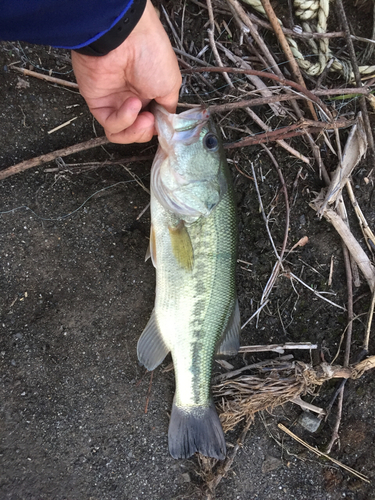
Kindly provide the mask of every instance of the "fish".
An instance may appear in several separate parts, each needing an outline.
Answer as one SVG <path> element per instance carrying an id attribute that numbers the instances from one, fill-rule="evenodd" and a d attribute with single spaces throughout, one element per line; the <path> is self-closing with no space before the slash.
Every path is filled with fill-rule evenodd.
<path id="1" fill-rule="evenodd" d="M 197 452 L 223 461 L 226 455 L 226 444 L 221 424 L 212 399 L 210 387 L 213 363 L 216 355 L 235 355 L 239 348 L 240 316 L 235 281 L 235 272 L 237 249 L 237 220 L 232 181 L 221 140 L 208 111 L 201 107 L 175 114 L 168 113 L 162 106 L 156 104 L 153 109 L 159 144 L 151 169 L 151 225 L 149 249 L 145 258 L 151 257 L 156 270 L 156 289 L 154 309 L 137 345 L 138 361 L 149 370 L 154 370 L 170 351 L 173 359 L 176 386 L 168 432 L 169 453 L 175 458 L 188 458 Z"/>

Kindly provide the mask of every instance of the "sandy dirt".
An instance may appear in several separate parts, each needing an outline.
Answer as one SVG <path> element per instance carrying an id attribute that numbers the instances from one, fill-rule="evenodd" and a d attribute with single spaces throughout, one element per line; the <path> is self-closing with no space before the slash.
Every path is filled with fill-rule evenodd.
<path id="1" fill-rule="evenodd" d="M 136 344 L 153 308 L 155 277 L 150 261 L 144 263 L 150 223 L 149 210 L 137 221 L 138 216 L 148 203 L 148 195 L 121 164 L 88 170 L 53 162 L 0 181 L 0 498 L 10 500 L 142 500 L 197 499 L 206 497 L 199 459 L 175 460 L 168 453 L 167 432 L 174 385 L 173 371 L 164 371 L 170 362 L 169 356 L 152 376 L 137 364 Z M 257 416 L 230 470 L 216 490 L 217 500 L 282 500 L 375 499 L 373 488 L 326 460 L 319 459 L 278 430 L 277 422 L 282 422 L 311 444 L 323 448 L 331 436 L 335 410 L 318 432 L 311 434 L 296 422 L 302 410 L 291 403 Z M 0 46 L 0 167 L 5 168 L 18 162 L 104 134 L 92 118 L 78 92 L 19 75 L 9 67 L 11 62 L 53 70 L 53 76 L 72 79 L 68 52 L 4 41 Z M 329 298 L 343 307 L 346 302 L 346 282 L 340 238 L 325 221 L 319 221 L 308 203 L 322 185 L 317 172 L 277 149 L 291 200 L 291 218 L 288 249 L 306 234 L 310 243 L 288 255 L 286 265 L 314 289 L 332 293 Z M 257 327 L 253 322 L 243 330 L 242 345 L 307 341 L 319 344 L 315 362 L 322 356 L 332 361 L 346 325 L 346 312 L 326 304 L 301 285 L 291 283 L 288 277 L 280 277 Z M 240 227 L 239 258 L 250 265 L 238 265 L 238 288 L 242 320 L 246 320 L 257 307 L 275 261 L 253 183 L 233 168 Z M 339 444 L 335 446 L 331 455 L 374 480 L 374 413 L 375 383 L 371 372 L 357 381 L 347 383 Z M 278 177 L 266 155 L 256 146 L 229 154 L 250 173 L 249 160 L 255 161 L 265 208 L 275 207 L 271 224 L 275 244 L 281 248 L 285 224 L 285 208 Z M 80 163 L 154 154 L 155 142 L 146 145 L 105 147 L 64 158 L 65 163 Z M 370 225 L 375 226 L 373 182 L 364 182 L 372 167 L 363 162 L 354 179 L 356 193 Z M 355 314 L 366 313 L 370 302 L 369 290 L 362 279 L 362 287 L 354 290 Z M 337 386 L 331 381 L 307 401 L 326 408 Z M 365 315 L 360 317 L 353 332 L 353 360 L 360 350 L 364 332 Z M 148 186 L 150 161 L 126 165 Z M 238 356 L 230 362 L 237 366 L 278 356 L 274 354 Z M 242 425 L 226 435 L 229 454 L 242 430 Z M 76 121 L 52 134 L 47 131 L 76 116 Z M 333 285 L 327 284 L 332 256 L 334 260 Z M 295 358 L 309 362 L 309 353 L 295 352 Z M 303 165 L 303 178 L 294 184 L 299 167 Z M 364 242 L 353 218 L 353 233 Z M 328 164 L 334 166 L 335 159 L 327 151 Z M 374 341 L 370 341 L 370 353 L 374 353 Z"/>

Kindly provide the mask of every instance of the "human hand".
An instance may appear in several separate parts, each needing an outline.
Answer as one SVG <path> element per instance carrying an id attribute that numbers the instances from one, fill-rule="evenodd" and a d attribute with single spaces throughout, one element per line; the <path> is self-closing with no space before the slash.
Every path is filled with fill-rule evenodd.
<path id="1" fill-rule="evenodd" d="M 126 144 L 150 141 L 155 132 L 153 114 L 143 110 L 153 98 L 170 112 L 175 112 L 178 100 L 179 89 L 181 85 L 181 76 L 176 58 L 167 35 L 150 1 L 148 0 L 145 10 L 140 20 L 128 37 L 121 45 L 103 57 L 88 56 L 72 51 L 72 62 L 74 71 L 81 94 L 86 101 L 92 114 L 104 128 L 106 135 L 111 142 Z"/>

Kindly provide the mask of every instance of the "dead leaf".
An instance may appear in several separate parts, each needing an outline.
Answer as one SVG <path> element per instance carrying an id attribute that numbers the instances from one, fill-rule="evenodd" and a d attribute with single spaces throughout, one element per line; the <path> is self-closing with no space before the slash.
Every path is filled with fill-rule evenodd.
<path id="1" fill-rule="evenodd" d="M 322 215 L 327 205 L 335 202 L 341 194 L 342 190 L 353 170 L 365 154 L 368 146 L 366 134 L 361 113 L 358 113 L 357 121 L 353 126 L 346 142 L 342 157 L 342 161 L 335 170 L 324 201 L 319 211 L 319 215 Z"/>
<path id="2" fill-rule="evenodd" d="M 16 85 L 16 88 L 19 89 L 25 89 L 30 87 L 30 83 L 22 78 L 21 77 L 17 77 L 18 81 Z"/>
<path id="3" fill-rule="evenodd" d="M 294 250 L 294 249 L 298 247 L 302 247 L 306 245 L 308 243 L 309 239 L 307 236 L 304 236 L 294 245 L 290 251 L 290 252 Z"/>

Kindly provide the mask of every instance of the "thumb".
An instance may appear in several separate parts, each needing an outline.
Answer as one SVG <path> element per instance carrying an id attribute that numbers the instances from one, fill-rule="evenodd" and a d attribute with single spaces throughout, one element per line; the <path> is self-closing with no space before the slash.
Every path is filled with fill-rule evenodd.
<path id="1" fill-rule="evenodd" d="M 170 113 L 175 113 L 177 108 L 179 93 L 179 89 L 165 96 L 157 97 L 155 99 L 156 102 L 161 105 Z"/>

